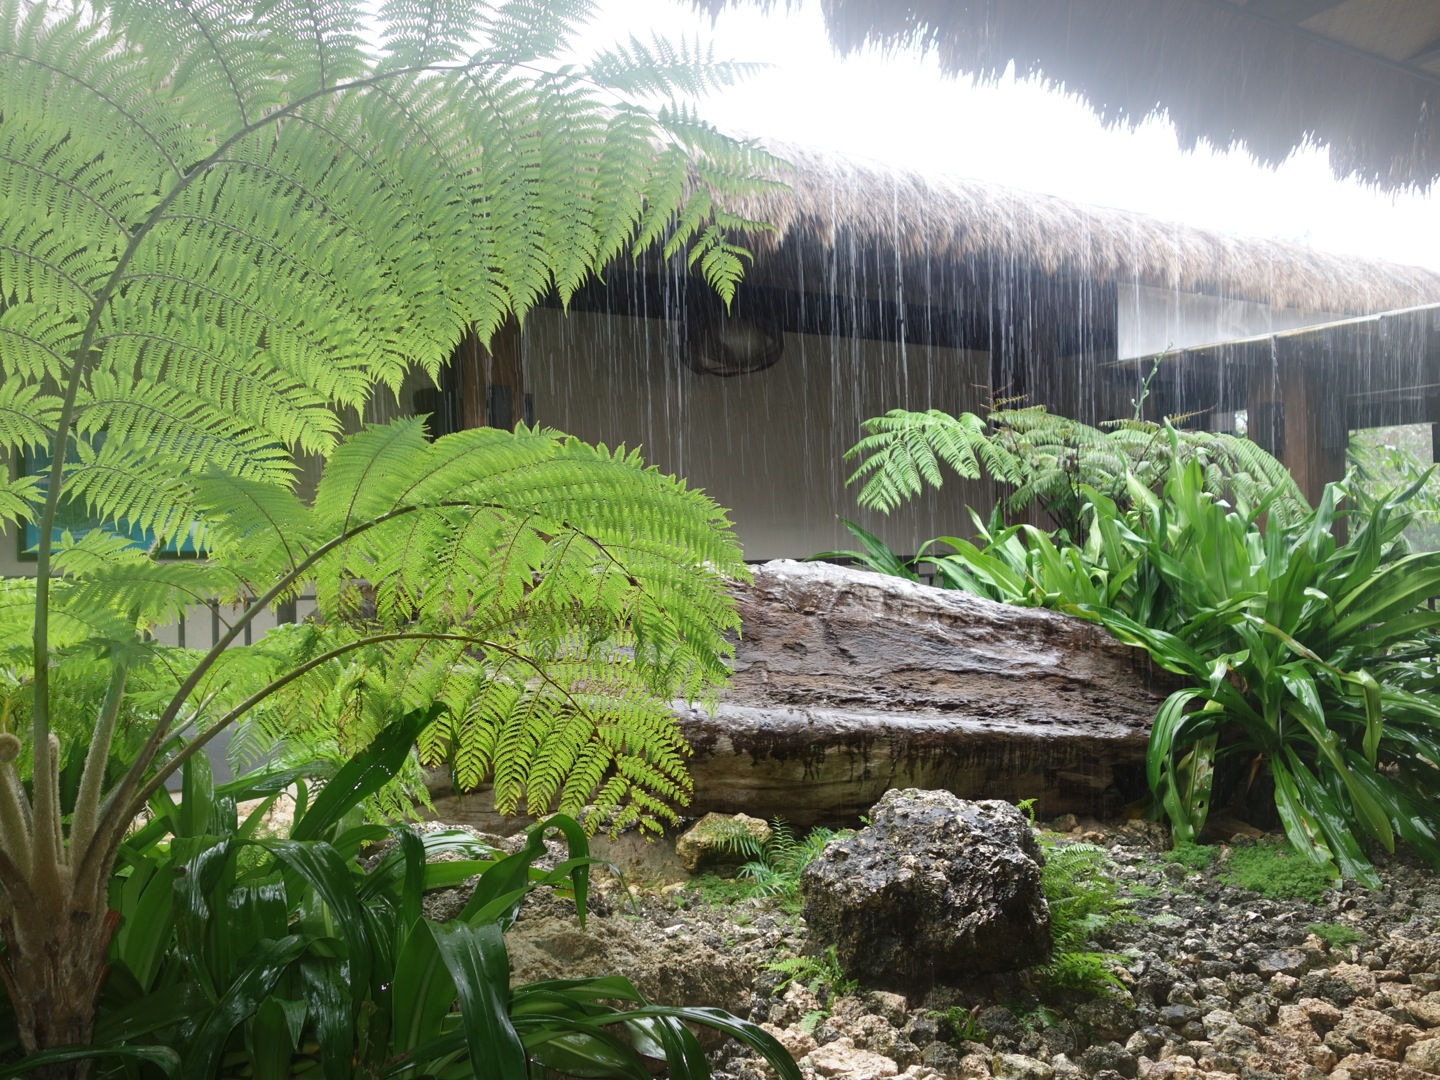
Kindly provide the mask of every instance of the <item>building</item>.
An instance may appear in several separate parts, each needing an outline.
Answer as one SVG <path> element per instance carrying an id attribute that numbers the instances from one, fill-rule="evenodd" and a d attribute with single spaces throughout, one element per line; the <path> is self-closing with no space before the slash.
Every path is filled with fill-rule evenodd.
<path id="1" fill-rule="evenodd" d="M 1440 382 L 1436 357 L 1410 340 L 1352 361 L 1332 344 L 1324 357 L 1292 348 L 1289 331 L 1440 301 L 1440 273 L 1319 252 L 1292 243 L 1242 238 L 975 181 L 922 175 L 781 146 L 790 185 L 747 208 L 772 224 L 730 312 L 681 267 L 652 260 L 613 268 L 564 309 L 543 306 L 484 350 L 472 341 L 461 347 L 443 388 L 416 390 L 407 405 L 439 415 L 441 427 L 532 420 L 596 441 L 644 446 L 647 459 L 705 489 L 729 508 L 749 558 L 795 557 L 853 544 L 835 518 L 853 518 L 905 553 L 932 536 L 966 532 L 965 503 L 987 511 L 994 494 L 980 483 L 956 483 L 887 519 L 857 511 L 842 454 L 859 439 L 861 421 L 892 408 L 983 411 L 994 399 L 1017 398 L 1093 422 L 1131 415 L 1147 376 L 1146 415 L 1195 414 L 1190 423 L 1228 431 L 1244 413 L 1257 440 L 1280 453 L 1311 497 L 1342 472 L 1346 432 L 1399 414 L 1365 404 Z M 1243 351 L 1212 346 L 1247 341 Z"/>

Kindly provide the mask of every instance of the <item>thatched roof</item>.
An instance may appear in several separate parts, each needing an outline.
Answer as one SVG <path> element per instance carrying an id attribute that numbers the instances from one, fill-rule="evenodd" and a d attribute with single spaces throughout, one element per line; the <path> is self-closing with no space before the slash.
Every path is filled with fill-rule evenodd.
<path id="1" fill-rule="evenodd" d="M 1440 272 L 1317 251 L 1292 242 L 1237 237 L 1122 210 L 1095 207 L 979 180 L 927 175 L 776 143 L 768 148 L 795 167 L 782 173 L 790 187 L 772 190 L 741 209 L 777 227 L 775 233 L 761 239 L 757 275 L 780 276 L 781 255 L 863 248 L 890 254 L 880 261 L 968 266 L 973 277 L 983 278 L 999 267 L 1104 283 L 1137 284 L 1251 300 L 1300 311 L 1360 314 L 1440 301 Z"/>
<path id="2" fill-rule="evenodd" d="M 963 0 L 823 0 L 833 44 L 845 53 L 868 45 L 933 50 L 946 71 L 994 80 L 1013 62 L 1020 75 L 1034 75 L 1085 99 L 1102 120 L 1130 125 L 1166 109 L 1186 147 L 1202 139 L 1222 147 L 1242 145 L 1263 163 L 1276 164 L 1301 145 L 1328 144 L 1336 175 L 1354 175 L 1387 188 L 1428 187 L 1440 176 L 1440 4 L 1432 0 Z M 746 3 L 773 6 L 777 0 L 692 0 L 698 8 L 712 12 Z"/>

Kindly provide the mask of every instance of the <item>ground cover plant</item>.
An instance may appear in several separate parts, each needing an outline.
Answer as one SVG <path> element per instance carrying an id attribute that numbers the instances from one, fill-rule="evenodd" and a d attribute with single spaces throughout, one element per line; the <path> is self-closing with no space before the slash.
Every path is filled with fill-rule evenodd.
<path id="1" fill-rule="evenodd" d="M 89 1045 L 114 929 L 110 878 L 131 823 L 218 733 L 261 704 L 301 717 L 348 663 L 363 666 L 369 735 L 385 733 L 424 706 L 423 748 L 469 783 L 491 775 L 503 805 L 594 807 L 610 822 L 655 825 L 686 792 L 681 747 L 664 703 L 704 693 L 725 675 L 726 579 L 745 572 L 721 510 L 625 450 L 588 447 L 556 432 L 477 430 L 427 442 L 420 419 L 354 430 L 367 398 L 417 366 L 434 375 L 467 327 L 484 338 L 553 289 L 563 299 L 608 259 L 658 242 L 727 295 L 742 267 L 726 197 L 756 188 L 757 151 L 717 136 L 694 117 L 684 96 L 736 76 L 687 48 L 633 44 L 575 68 L 549 62 L 588 7 L 582 2 L 268 3 L 51 5 L 7 0 L 0 18 L 0 193 L 0 450 L 24 466 L 0 484 L 0 523 L 29 534 L 37 576 L 0 583 L 0 644 L 11 703 L 0 738 L 0 969 L 23 1052 Z M 241 604 L 212 651 L 167 650 L 148 633 L 193 603 Z M 257 614 L 313 586 L 323 618 L 281 644 L 233 649 Z M 301 461 L 325 460 L 313 499 L 297 493 Z M 84 1060 L 50 1058 L 44 1075 L 80 1075 Z"/>
<path id="2" fill-rule="evenodd" d="M 745 896 L 776 897 L 785 909 L 799 912 L 799 879 L 807 865 L 820 855 L 826 845 L 832 840 L 852 835 L 852 830 L 838 830 L 815 826 L 800 837 L 782 817 L 771 821 L 769 835 L 762 842 L 747 830 L 736 828 L 724 837 L 729 849 L 748 860 L 739 868 L 738 876 L 745 884 Z"/>
<path id="3" fill-rule="evenodd" d="M 1198 844 L 1192 841 L 1179 841 L 1169 850 L 1163 853 L 1161 857 L 1164 861 L 1180 865 L 1192 871 L 1204 870 L 1213 865 L 1217 856 L 1217 849 L 1212 846 Z"/>
<path id="4" fill-rule="evenodd" d="M 1232 848 L 1223 869 L 1218 875 L 1220 880 L 1249 890 L 1271 899 L 1301 899 L 1317 903 L 1333 881 L 1323 868 L 1299 855 L 1290 844 L 1269 839 L 1254 844 Z"/>
<path id="5" fill-rule="evenodd" d="M 1051 960 L 1040 968 L 1039 976 L 1054 988 L 1095 994 L 1124 987 L 1113 972 L 1120 958 L 1091 948 L 1091 942 L 1128 916 L 1104 849 L 1089 843 L 1054 843 L 1042 835 L 1041 842 L 1045 860 L 1040 879 L 1050 913 L 1053 948 Z"/>
<path id="6" fill-rule="evenodd" d="M 1099 455 L 1091 434 L 1072 456 L 1043 454 L 1028 467 L 1038 477 L 1028 490 L 1007 456 L 1016 437 L 969 420 L 893 414 L 889 423 L 872 427 L 853 453 L 861 456 L 862 503 L 884 510 L 938 479 L 941 460 L 972 476 L 979 462 L 1034 501 L 1040 477 L 1058 478 L 1051 501 L 1067 527 L 1051 532 L 1032 526 L 977 525 L 977 542 L 942 538 L 951 551 L 906 564 L 865 534 L 864 562 L 873 569 L 915 577 L 921 560 L 933 564 L 936 583 L 1009 602 L 1047 606 L 1099 622 L 1191 685 L 1167 698 L 1153 725 L 1147 757 L 1148 785 L 1179 843 L 1194 842 L 1203 827 L 1219 782 L 1227 799 L 1266 790 L 1292 845 L 1324 873 L 1376 882 L 1364 845 L 1391 849 L 1398 835 L 1440 865 L 1440 815 L 1432 798 L 1440 741 L 1436 736 L 1434 637 L 1440 616 L 1422 605 L 1440 588 L 1440 556 L 1408 553 L 1401 537 L 1412 516 L 1407 506 L 1413 487 L 1359 500 L 1344 543 L 1333 537 L 1352 485 L 1331 485 L 1314 509 L 1297 504 L 1284 484 L 1264 490 L 1269 468 L 1257 447 L 1236 454 L 1229 474 L 1203 451 L 1210 433 L 1184 433 L 1162 424 L 1163 452 Z M 1137 428 L 1123 426 L 1120 447 L 1133 447 Z M 1081 468 L 1105 483 L 1078 480 Z"/>
<path id="7" fill-rule="evenodd" d="M 1313 923 L 1306 926 L 1307 932 L 1313 934 L 1333 949 L 1342 948 L 1359 943 L 1365 939 L 1363 934 L 1350 925 L 1336 923 Z"/>

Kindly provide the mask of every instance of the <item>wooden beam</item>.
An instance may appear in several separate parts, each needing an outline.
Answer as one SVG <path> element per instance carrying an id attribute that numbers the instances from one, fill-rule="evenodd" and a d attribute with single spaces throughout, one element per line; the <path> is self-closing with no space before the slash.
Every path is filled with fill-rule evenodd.
<path id="1" fill-rule="evenodd" d="M 1345 0 L 1251 0 L 1244 8 L 1245 13 L 1257 16 L 1274 22 L 1297 25 L 1315 16 L 1340 5 Z"/>
<path id="2" fill-rule="evenodd" d="M 1430 63 L 1440 58 L 1440 38 L 1437 38 L 1420 47 L 1418 51 L 1406 58 L 1406 64 L 1419 67 Z"/>

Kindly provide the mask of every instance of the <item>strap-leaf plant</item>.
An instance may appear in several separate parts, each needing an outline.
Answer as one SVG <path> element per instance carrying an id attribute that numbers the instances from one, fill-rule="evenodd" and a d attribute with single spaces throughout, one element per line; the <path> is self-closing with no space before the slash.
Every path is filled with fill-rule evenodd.
<path id="1" fill-rule="evenodd" d="M 483 338 L 551 291 L 566 299 L 590 271 L 652 242 L 676 252 L 699 238 L 701 273 L 726 293 L 737 275 L 733 243 L 707 233 L 712 224 L 743 232 L 725 201 L 759 186 L 759 152 L 720 137 L 695 118 L 683 95 L 731 81 L 739 72 L 694 51 L 629 46 L 582 68 L 553 61 L 589 10 L 584 0 L 385 0 L 376 7 L 343 0 L 97 0 L 64 5 L 0 0 L 0 450 L 38 465 L 0 482 L 0 524 L 35 530 L 35 577 L 0 587 L 0 648 L 23 701 L 0 734 L 0 970 L 27 1050 L 87 1043 L 112 928 L 105 891 L 121 836 L 169 775 L 246 710 L 324 676 L 332 662 L 361 655 L 388 674 L 396 710 L 439 699 L 450 717 L 426 746 L 455 753 L 467 778 L 494 775 L 502 804 L 592 806 L 650 822 L 686 790 L 679 742 L 663 708 L 671 695 L 700 693 L 723 675 L 724 632 L 735 620 L 722 583 L 744 569 L 719 509 L 624 451 L 595 450 L 548 431 L 469 431 L 426 444 L 415 420 L 344 435 L 377 384 L 394 388 L 414 365 L 434 375 L 467 327 Z M 231 649 L 258 612 L 295 594 L 314 582 L 324 619 L 297 655 Z M 146 632 L 192 602 L 245 601 L 214 649 L 199 655 L 161 649 Z M 91 698 L 64 691 L 67 664 L 102 670 L 104 690 Z M 300 462 L 328 458 L 313 502 L 296 493 Z M 68 534 L 61 511 L 79 509 L 115 530 Z M 188 545 L 209 552 L 206 560 L 161 560 L 159 553 Z M 84 753 L 77 785 L 61 785 L 61 767 Z M 114 768 L 118 737 L 133 751 Z"/>

